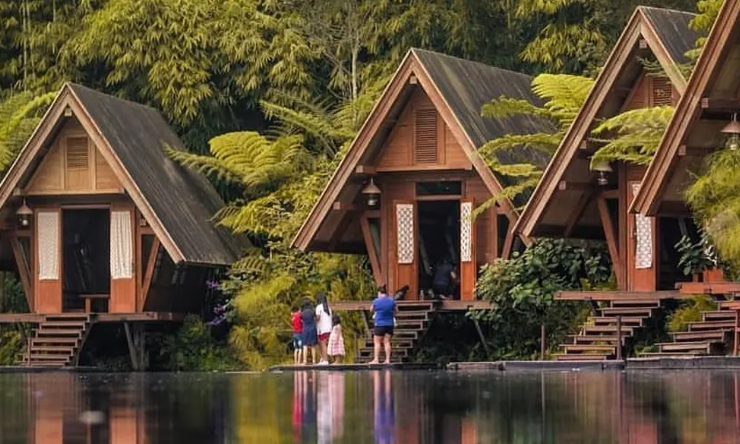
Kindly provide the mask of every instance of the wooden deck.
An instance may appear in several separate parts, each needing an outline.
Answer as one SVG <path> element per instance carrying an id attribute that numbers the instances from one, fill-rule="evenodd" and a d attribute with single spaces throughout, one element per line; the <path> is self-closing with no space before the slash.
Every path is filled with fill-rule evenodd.
<path id="1" fill-rule="evenodd" d="M 724 281 L 720 282 L 691 282 L 677 283 L 676 287 L 681 294 L 690 295 L 690 296 L 703 294 L 710 295 L 721 295 L 736 294 L 740 293 L 740 282 L 729 282 Z"/>
<path id="2" fill-rule="evenodd" d="M 683 299 L 691 297 L 678 291 L 663 291 L 645 292 L 623 291 L 563 291 L 555 294 L 554 300 L 577 301 L 601 301 L 624 300 L 642 301 L 649 300 L 676 299 Z"/>
<path id="3" fill-rule="evenodd" d="M 90 315 L 93 322 L 107 323 L 122 322 L 181 322 L 186 315 L 182 313 L 162 312 L 142 312 L 140 313 L 94 313 Z M 46 315 L 33 313 L 13 313 L 9 314 L 0 314 L 0 323 L 22 323 L 37 324 L 44 321 Z"/>
<path id="4" fill-rule="evenodd" d="M 431 302 L 434 306 L 436 311 L 451 312 L 457 311 L 480 310 L 484 310 L 492 308 L 491 302 L 478 300 L 468 301 L 455 300 L 433 301 L 424 300 L 414 301 L 402 300 L 396 302 L 400 306 L 410 307 L 416 305 L 425 305 Z M 369 311 L 371 307 L 372 301 L 338 301 L 330 303 L 331 308 L 336 311 Z"/>

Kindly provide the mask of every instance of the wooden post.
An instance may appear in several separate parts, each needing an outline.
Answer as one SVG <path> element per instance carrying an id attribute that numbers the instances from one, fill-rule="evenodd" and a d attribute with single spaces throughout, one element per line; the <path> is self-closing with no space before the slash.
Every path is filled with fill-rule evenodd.
<path id="1" fill-rule="evenodd" d="M 128 322 L 124 322 L 124 329 L 128 347 L 133 371 L 139 371 L 138 358 L 137 353 L 135 349 L 135 345 L 133 340 L 130 327 Z"/>
<path id="2" fill-rule="evenodd" d="M 739 310 L 735 308 L 734 313 L 734 330 L 733 334 L 734 344 L 733 355 L 738 357 L 739 339 L 739 331 L 740 327 L 739 322 Z"/>
<path id="3" fill-rule="evenodd" d="M 545 360 L 547 346 L 546 339 L 546 327 L 544 323 L 542 323 L 541 328 L 541 339 L 540 360 L 543 361 Z"/>
<path id="4" fill-rule="evenodd" d="M 482 344 L 487 355 L 489 354 L 489 350 L 488 345 L 481 328 L 477 319 L 473 318 L 473 321 L 480 339 L 481 343 Z"/>
<path id="5" fill-rule="evenodd" d="M 616 359 L 618 360 L 622 360 L 622 335 L 621 328 L 622 324 L 621 315 L 617 315 L 617 334 L 616 355 Z"/>

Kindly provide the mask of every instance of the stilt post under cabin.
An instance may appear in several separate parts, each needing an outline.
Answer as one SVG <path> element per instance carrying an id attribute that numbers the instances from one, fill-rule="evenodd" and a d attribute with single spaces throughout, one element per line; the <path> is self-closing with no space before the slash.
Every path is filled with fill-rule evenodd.
<path id="1" fill-rule="evenodd" d="M 479 323 L 477 319 L 473 318 L 473 320 L 475 327 L 480 339 L 481 343 L 483 346 L 484 350 L 487 355 L 489 354 L 489 348 L 486 340 Z"/>
<path id="2" fill-rule="evenodd" d="M 617 360 L 622 360 L 622 324 L 621 315 L 618 315 L 617 318 L 617 328 L 616 326 L 617 332 L 616 357 Z"/>
<path id="3" fill-rule="evenodd" d="M 546 327 L 544 321 L 541 325 L 540 352 L 540 360 L 544 361 L 545 359 L 547 347 L 546 331 Z"/>
<path id="4" fill-rule="evenodd" d="M 739 317 L 740 310 L 736 309 L 734 311 L 734 320 L 733 343 L 734 341 L 733 348 L 733 355 L 738 357 L 738 351 L 739 345 L 738 343 L 740 338 L 739 333 L 740 328 Z"/>
<path id="5" fill-rule="evenodd" d="M 141 371 L 146 370 L 145 339 L 145 335 L 144 326 L 135 324 L 132 327 L 128 322 L 124 322 L 124 329 L 128 346 L 133 371 Z"/>

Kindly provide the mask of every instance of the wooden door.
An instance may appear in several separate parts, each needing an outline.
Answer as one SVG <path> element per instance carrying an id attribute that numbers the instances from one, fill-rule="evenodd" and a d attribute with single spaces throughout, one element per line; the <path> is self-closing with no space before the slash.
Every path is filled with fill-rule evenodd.
<path id="1" fill-rule="evenodd" d="M 626 257 L 627 267 L 627 287 L 629 291 L 653 291 L 657 290 L 658 262 L 660 258 L 657 253 L 657 243 L 658 229 L 657 220 L 652 217 L 647 217 L 640 214 L 627 214 L 627 253 Z M 627 183 L 627 202 L 632 202 L 636 193 L 639 191 L 641 181 L 629 179 Z"/>
<path id="2" fill-rule="evenodd" d="M 406 294 L 406 300 L 413 300 L 418 299 L 418 230 L 417 207 L 413 201 L 395 200 L 393 204 L 393 235 L 394 244 L 391 248 L 392 254 L 391 261 L 393 269 L 393 278 L 390 283 L 392 287 L 388 288 L 388 292 L 394 292 L 405 285 L 409 285 L 409 290 Z"/>
<path id="3" fill-rule="evenodd" d="M 110 224 L 110 272 L 111 270 L 109 313 L 136 313 L 136 288 L 134 242 L 135 230 L 133 206 L 128 205 L 111 206 Z"/>
<path id="4" fill-rule="evenodd" d="M 50 208 L 38 209 L 35 216 L 34 231 L 34 236 L 36 248 L 34 256 L 35 296 L 35 312 L 45 314 L 57 314 L 62 312 L 62 239 L 62 225 L 61 208 Z"/>
<path id="5" fill-rule="evenodd" d="M 477 275 L 476 246 L 476 233 L 475 224 L 472 219 L 472 213 L 474 207 L 472 199 L 462 199 L 460 203 L 460 265 L 459 269 L 460 277 L 460 300 L 475 300 L 475 286 Z"/>

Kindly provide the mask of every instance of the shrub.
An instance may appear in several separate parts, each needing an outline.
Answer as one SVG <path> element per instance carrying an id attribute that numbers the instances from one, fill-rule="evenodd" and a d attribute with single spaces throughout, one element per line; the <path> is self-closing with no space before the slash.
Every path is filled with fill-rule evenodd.
<path id="1" fill-rule="evenodd" d="M 167 368 L 174 371 L 216 371 L 233 369 L 235 365 L 234 361 L 229 357 L 230 353 L 227 347 L 216 342 L 212 337 L 210 329 L 198 316 L 191 315 L 186 317 L 182 326 L 175 334 L 165 336 L 159 355 L 165 359 Z"/>
<path id="2" fill-rule="evenodd" d="M 690 299 L 683 301 L 678 309 L 669 317 L 668 324 L 668 332 L 675 332 L 686 331 L 690 322 L 698 322 L 702 320 L 702 312 L 716 310 L 718 305 L 708 296 L 695 296 Z"/>

